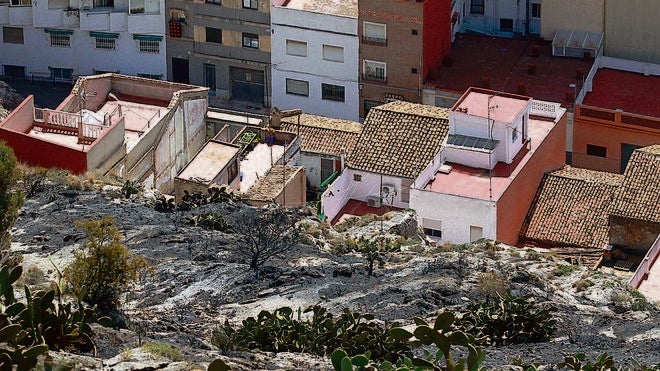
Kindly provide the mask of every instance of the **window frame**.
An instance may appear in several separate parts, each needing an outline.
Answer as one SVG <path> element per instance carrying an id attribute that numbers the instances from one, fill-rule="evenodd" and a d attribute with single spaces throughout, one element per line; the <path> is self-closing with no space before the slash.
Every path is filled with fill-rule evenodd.
<path id="1" fill-rule="evenodd" d="M 223 34 L 222 29 L 211 27 L 207 27 L 206 25 L 205 30 L 205 42 L 207 42 L 217 44 L 223 44 Z M 215 37 L 209 37 L 211 36 L 217 36 Z M 217 41 L 217 40 L 219 36 L 219 41 Z M 210 40 L 210 39 L 214 39 L 215 40 Z"/>
<path id="2" fill-rule="evenodd" d="M 353 174 L 353 181 L 357 182 L 361 182 L 362 180 L 362 175 L 360 174 Z"/>
<path id="3" fill-rule="evenodd" d="M 48 67 L 50 71 L 50 78 L 54 80 L 60 80 L 71 81 L 73 74 L 74 69 L 72 68 L 71 68 L 70 68 Z M 65 77 L 65 72 L 68 72 Z M 56 74 L 60 74 L 57 77 Z"/>
<path id="4" fill-rule="evenodd" d="M 309 81 L 302 80 L 296 79 L 286 78 L 285 81 L 285 88 L 286 94 L 300 96 L 309 97 Z M 305 83 L 307 91 L 306 94 L 290 90 L 289 82 L 301 83 Z"/>
<path id="5" fill-rule="evenodd" d="M 478 14 L 482 15 L 485 14 L 485 0 L 471 0 L 470 5 L 470 14 Z"/>
<path id="6" fill-rule="evenodd" d="M 94 44 L 96 50 L 105 50 L 112 51 L 116 50 L 116 38 L 108 37 L 94 36 L 93 38 L 95 39 Z M 108 44 L 108 48 L 104 46 L 104 42 Z"/>
<path id="7" fill-rule="evenodd" d="M 586 154 L 590 156 L 598 157 L 603 158 L 607 158 L 607 147 L 593 144 L 586 144 Z"/>
<path id="8" fill-rule="evenodd" d="M 259 4 L 259 0 L 242 0 L 242 5 L 243 9 L 249 9 L 258 10 Z"/>
<path id="9" fill-rule="evenodd" d="M 541 9 L 542 11 L 541 3 L 532 3 L 530 9 L 530 14 L 531 18 L 538 19 L 542 18 L 541 17 Z"/>
<path id="10" fill-rule="evenodd" d="M 67 34 L 57 34 L 52 33 L 50 34 L 49 35 L 50 46 L 53 47 L 66 47 L 70 48 L 71 46 L 71 35 Z"/>
<path id="11" fill-rule="evenodd" d="M 138 49 L 139 53 L 156 54 L 160 54 L 160 41 L 154 40 L 137 40 L 138 42 Z"/>
<path id="12" fill-rule="evenodd" d="M 327 100 L 339 102 L 345 102 L 345 86 L 322 83 L 321 86 L 321 96 L 322 100 Z"/>
<path id="13" fill-rule="evenodd" d="M 302 41 L 291 39 L 286 39 L 285 42 L 285 49 L 286 55 L 302 57 L 307 57 L 307 49 L 308 43 L 304 41 Z M 304 43 L 304 54 L 303 52 L 297 53 L 297 48 L 301 48 L 302 50 L 303 45 Z M 294 45 L 298 43 L 297 47 Z M 291 45 L 291 50 L 290 48 Z"/>
<path id="14" fill-rule="evenodd" d="M 209 94 L 213 96 L 217 88 L 217 84 L 216 81 L 217 77 L 216 72 L 216 65 L 208 63 L 203 63 L 203 85 L 209 88 Z M 212 70 L 212 73 L 208 72 Z"/>
<path id="15" fill-rule="evenodd" d="M 222 6 L 222 0 L 205 0 L 205 3 L 215 5 Z"/>
<path id="16" fill-rule="evenodd" d="M 259 36 L 260 35 L 251 33 L 243 32 L 242 35 L 242 47 L 246 48 L 255 49 L 259 49 Z M 256 46 L 252 45 L 255 40 L 256 42 Z M 246 45 L 246 39 L 250 41 Z"/>
<path id="17" fill-rule="evenodd" d="M 162 74 L 153 74 L 141 73 L 137 73 L 136 76 L 138 77 L 151 79 L 156 80 L 162 80 Z"/>
<path id="18" fill-rule="evenodd" d="M 340 63 L 344 63 L 344 47 L 334 45 L 324 44 L 322 46 L 322 59 L 325 61 L 335 62 Z M 332 48 L 341 50 L 341 59 L 336 59 L 330 58 L 329 59 L 330 55 L 326 56 L 326 49 L 329 50 Z"/>
<path id="19" fill-rule="evenodd" d="M 500 18 L 500 26 L 499 30 L 502 32 L 514 32 L 514 20 L 509 18 Z M 503 25 L 503 22 L 509 23 L 510 21 L 510 28 Z"/>
<path id="20" fill-rule="evenodd" d="M 386 82 L 387 80 L 387 63 L 385 62 L 371 60 L 363 59 L 363 67 L 362 74 L 364 78 L 371 80 L 381 81 Z M 372 65 L 376 72 L 379 68 L 383 70 L 382 77 L 377 74 L 369 74 L 367 71 L 367 67 L 368 63 Z M 377 65 L 383 65 L 380 67 Z"/>
<path id="21" fill-rule="evenodd" d="M 363 21 L 362 34 L 362 41 L 363 43 L 379 45 L 387 45 L 387 24 L 372 22 L 367 21 Z M 383 32 L 382 37 L 372 36 L 367 36 L 367 26 L 382 28 Z"/>
<path id="22" fill-rule="evenodd" d="M 3 26 L 3 43 L 11 44 L 24 45 L 25 43 L 24 29 L 21 27 Z M 14 35 L 10 33 L 8 34 L 7 31 L 8 29 L 15 30 L 16 34 Z M 12 40 L 8 38 L 8 35 L 12 36 L 13 37 L 17 37 L 16 40 Z M 17 30 L 20 30 L 20 42 L 18 42 L 18 35 L 19 31 Z"/>

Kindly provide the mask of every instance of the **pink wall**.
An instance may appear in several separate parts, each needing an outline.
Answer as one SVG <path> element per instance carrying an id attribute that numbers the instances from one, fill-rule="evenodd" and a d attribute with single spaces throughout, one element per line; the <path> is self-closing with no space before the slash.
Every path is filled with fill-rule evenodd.
<path id="1" fill-rule="evenodd" d="M 497 202 L 497 239 L 509 245 L 515 245 L 518 241 L 519 233 L 530 206 L 545 173 L 559 169 L 565 164 L 565 152 L 567 115 L 564 115 L 547 136 L 543 142 L 536 148 L 531 158 L 502 195 Z"/>
<path id="2" fill-rule="evenodd" d="M 32 127 L 34 120 L 34 96 L 30 95 L 17 107 L 5 118 L 0 125 L 1 127 L 24 133 L 28 132 Z"/>

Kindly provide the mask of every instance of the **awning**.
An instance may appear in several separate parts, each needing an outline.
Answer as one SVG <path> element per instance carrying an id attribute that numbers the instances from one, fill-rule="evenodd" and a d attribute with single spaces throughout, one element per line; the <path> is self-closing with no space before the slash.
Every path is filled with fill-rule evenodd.
<path id="1" fill-rule="evenodd" d="M 119 33 L 114 33 L 98 32 L 90 31 L 90 36 L 92 37 L 103 38 L 107 38 L 118 39 L 119 37 Z"/>
<path id="2" fill-rule="evenodd" d="M 133 37 L 134 40 L 156 41 L 162 41 L 163 37 L 162 36 L 152 35 L 146 35 L 134 34 Z"/>
<path id="3" fill-rule="evenodd" d="M 73 34 L 74 31 L 73 30 L 65 29 L 56 29 L 46 28 L 43 30 L 47 33 L 52 34 L 69 35 Z"/>

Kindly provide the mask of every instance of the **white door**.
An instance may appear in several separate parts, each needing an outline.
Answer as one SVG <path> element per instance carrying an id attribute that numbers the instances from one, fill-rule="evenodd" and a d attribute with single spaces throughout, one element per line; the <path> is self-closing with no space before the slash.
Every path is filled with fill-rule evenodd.
<path id="1" fill-rule="evenodd" d="M 529 10 L 530 14 L 529 15 L 529 33 L 537 35 L 540 33 L 541 21 L 541 3 L 531 3 Z"/>
<path id="2" fill-rule="evenodd" d="M 470 226 L 470 242 L 473 242 L 482 238 L 483 236 L 483 228 L 478 226 Z"/>

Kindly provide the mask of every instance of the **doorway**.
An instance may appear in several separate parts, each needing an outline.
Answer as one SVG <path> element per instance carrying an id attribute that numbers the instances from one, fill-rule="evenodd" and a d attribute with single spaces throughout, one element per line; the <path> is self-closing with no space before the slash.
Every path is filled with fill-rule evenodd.
<path id="1" fill-rule="evenodd" d="M 181 83 L 188 84 L 189 82 L 189 60 L 187 59 L 176 58 L 172 58 L 172 81 L 177 83 Z"/>

